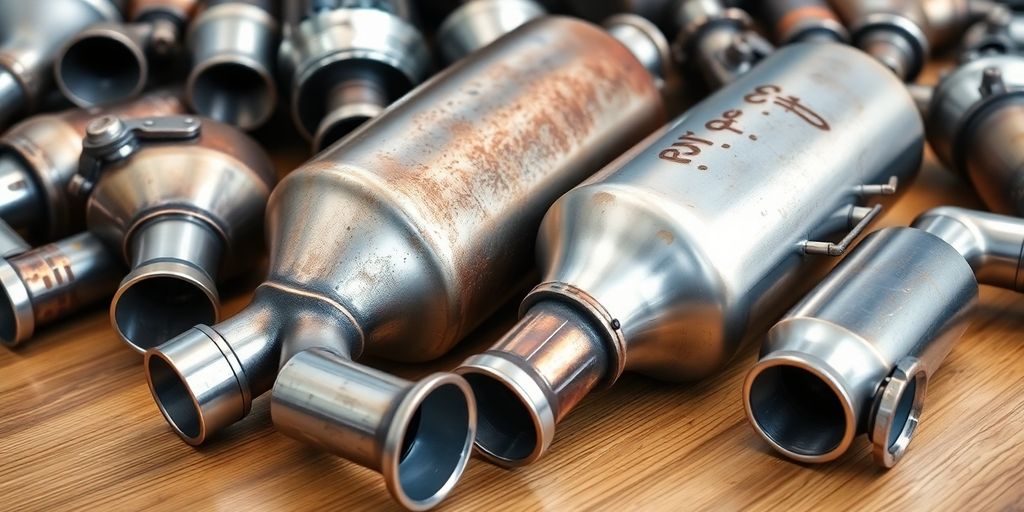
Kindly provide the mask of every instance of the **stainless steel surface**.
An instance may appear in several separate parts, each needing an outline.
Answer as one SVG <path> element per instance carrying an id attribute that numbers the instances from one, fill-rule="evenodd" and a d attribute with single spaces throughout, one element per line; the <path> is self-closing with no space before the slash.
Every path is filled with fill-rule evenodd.
<path id="1" fill-rule="evenodd" d="M 186 39 L 192 61 L 192 67 L 186 82 L 186 96 L 191 107 L 194 111 L 218 121 L 233 125 L 245 130 L 253 130 L 263 125 L 273 114 L 278 100 L 275 76 L 276 56 L 280 34 L 278 22 L 270 12 L 251 2 L 236 1 L 232 2 L 218 2 L 200 13 L 190 27 Z"/>
<path id="2" fill-rule="evenodd" d="M 759 9 L 774 37 L 774 42 L 780 45 L 803 41 L 843 42 L 849 40 L 849 34 L 826 0 L 767 0 L 760 3 Z"/>
<path id="3" fill-rule="evenodd" d="M 927 383 L 966 328 L 967 319 L 977 299 L 979 282 L 1024 291 L 1024 280 L 1017 277 L 1024 247 L 1024 221 L 1014 217 L 943 206 L 918 216 L 911 228 L 887 228 L 872 234 L 835 270 L 768 332 L 758 363 L 750 370 L 744 385 L 744 399 L 749 421 L 768 443 L 785 456 L 803 462 L 833 461 L 849 449 L 858 434 L 867 433 L 872 443 L 877 464 L 890 468 L 902 458 L 920 420 Z"/>
<path id="4" fill-rule="evenodd" d="M 265 152 L 252 140 L 234 128 L 208 119 L 189 118 L 202 125 L 198 138 L 141 142 L 129 156 L 104 167 L 85 205 L 87 227 L 109 245 L 120 249 L 122 256 L 132 269 L 120 284 L 110 306 L 111 321 L 120 338 L 139 352 L 157 345 L 199 323 L 216 321 L 219 307 L 215 285 L 218 280 L 253 268 L 258 262 L 263 212 L 274 181 L 274 169 Z M 138 123 L 159 125 L 158 120 L 140 119 Z"/>
<path id="5" fill-rule="evenodd" d="M 17 346 L 30 338 L 36 329 L 110 296 L 116 288 L 123 271 L 116 254 L 112 254 L 100 240 L 87 231 L 26 252 L 0 260 L 0 343 L 10 347 Z"/>
<path id="6" fill-rule="evenodd" d="M 121 19 L 120 4 L 106 0 L 54 0 L 46 1 L 0 0 L 0 131 L 10 124 L 18 114 L 32 113 L 52 85 L 52 68 L 54 60 L 67 39 L 92 24 L 100 22 L 115 22 Z M 11 78 L 17 82 L 19 91 L 15 94 Z"/>
<path id="7" fill-rule="evenodd" d="M 75 35 L 63 48 L 54 65 L 54 73 L 58 87 L 67 99 L 78 106 L 86 107 L 128 100 L 140 94 L 147 86 L 152 75 L 159 75 L 160 68 L 175 65 L 174 58 L 178 57 L 183 32 L 199 0 L 144 0 L 133 2 L 130 23 L 102 23 L 91 26 Z"/>
<path id="8" fill-rule="evenodd" d="M 427 44 L 419 30 L 409 18 L 409 8 L 404 0 L 388 0 L 369 4 L 340 5 L 318 10 L 310 8 L 300 13 L 301 19 L 295 26 L 289 27 L 288 35 L 281 47 L 281 59 L 291 83 L 291 106 L 293 119 L 299 131 L 313 142 L 313 150 L 319 152 L 367 120 L 376 116 L 390 104 L 426 78 L 432 66 Z"/>
<path id="9" fill-rule="evenodd" d="M 700 74 L 709 90 L 716 90 L 746 72 L 773 50 L 772 46 L 752 29 L 750 16 L 744 11 L 736 8 L 728 8 L 719 0 L 681 0 L 676 7 L 675 21 L 680 28 L 675 42 L 677 54 L 683 63 L 694 67 Z"/>
<path id="10" fill-rule="evenodd" d="M 147 353 L 149 379 L 166 418 L 185 441 L 197 445 L 246 415 L 254 398 L 269 390 L 277 377 L 273 410 L 326 400 L 336 405 L 363 401 L 353 388 L 318 388 L 314 397 L 288 388 L 309 385 L 302 375 L 303 350 L 322 349 L 352 361 L 367 353 L 404 361 L 427 361 L 445 353 L 528 279 L 535 232 L 545 209 L 560 195 L 663 123 L 662 101 L 650 75 L 621 44 L 598 27 L 570 18 L 550 17 L 526 25 L 448 68 L 397 104 L 285 178 L 273 194 L 266 213 L 271 265 L 268 278 L 243 312 L 212 327 L 199 326 Z M 425 508 L 443 497 L 450 488 L 438 474 L 420 474 L 412 482 L 385 475 L 400 502 Z M 357 379 L 365 370 L 355 364 L 338 364 L 331 367 L 338 380 Z M 273 414 L 276 424 L 286 431 L 303 427 L 287 425 L 293 416 Z M 344 414 L 334 418 L 341 430 L 355 429 Z M 437 467 L 457 469 L 436 458 Z M 305 435 L 322 438 L 315 430 Z"/>
<path id="11" fill-rule="evenodd" d="M 989 10 L 984 19 L 975 23 L 967 29 L 960 40 L 961 60 L 968 61 L 994 54 L 1020 54 L 1024 46 L 1024 16 L 1007 8 L 997 8 Z"/>
<path id="12" fill-rule="evenodd" d="M 992 11 L 999 8 L 999 4 L 992 0 L 920 0 L 927 26 L 927 33 L 930 43 L 934 47 L 947 46 L 961 38 L 965 30 L 972 24 L 984 18 Z"/>
<path id="13" fill-rule="evenodd" d="M 892 192 L 886 187 L 860 187 L 904 182 L 916 172 L 922 158 L 923 128 L 913 101 L 899 80 L 863 52 L 835 43 L 797 43 L 782 48 L 733 82 L 556 202 L 546 216 L 539 235 L 538 254 L 544 281 L 523 300 L 521 323 L 485 354 L 471 357 L 458 369 L 488 401 L 481 400 L 477 444 L 488 459 L 508 467 L 532 462 L 544 453 L 558 418 L 565 416 L 574 403 L 597 385 L 610 385 L 626 369 L 675 382 L 712 376 L 727 363 L 744 339 L 755 335 L 812 285 L 822 263 L 804 252 L 808 243 L 852 229 L 863 217 L 863 195 Z M 560 303 L 585 321 L 555 322 L 549 310 Z"/>
<path id="14" fill-rule="evenodd" d="M 632 53 L 635 58 L 641 62 L 655 80 L 659 89 L 661 89 L 668 102 L 672 100 L 674 95 L 681 95 L 678 83 L 681 78 L 676 68 L 669 41 L 654 23 L 638 15 L 626 13 L 613 16 L 603 21 L 603 27 Z"/>
<path id="15" fill-rule="evenodd" d="M 917 77 L 928 58 L 931 46 L 927 33 L 928 27 L 928 20 L 921 0 L 831 0 L 831 4 L 849 28 L 853 44 L 876 58 L 904 80 L 910 83 Z"/>
<path id="16" fill-rule="evenodd" d="M 86 124 L 95 116 L 104 113 L 130 118 L 152 115 L 157 116 L 183 113 L 185 106 L 178 94 L 170 91 L 156 91 L 136 100 L 93 110 L 73 109 L 58 113 L 37 115 L 15 125 L 0 137 L 0 166 L 5 166 L 10 185 L 22 180 L 16 193 L 0 195 L 0 216 L 35 242 L 54 240 L 84 227 L 79 208 L 67 193 L 69 183 L 78 168 Z M 16 210 L 19 214 L 8 216 Z"/>
<path id="17" fill-rule="evenodd" d="M 445 63 L 452 63 L 474 52 L 529 21 L 547 15 L 546 9 L 535 0 L 469 0 L 462 3 L 444 19 L 435 36 L 439 53 Z"/>
<path id="18" fill-rule="evenodd" d="M 943 162 L 950 167 L 966 174 L 988 207 L 994 211 L 1019 216 L 1024 215 L 1024 175 L 1019 164 L 1024 158 L 1019 140 L 1024 133 L 1024 122 L 1021 117 L 1024 112 L 1024 57 L 1016 55 L 990 55 L 965 63 L 941 81 L 934 92 L 927 119 L 929 143 Z"/>

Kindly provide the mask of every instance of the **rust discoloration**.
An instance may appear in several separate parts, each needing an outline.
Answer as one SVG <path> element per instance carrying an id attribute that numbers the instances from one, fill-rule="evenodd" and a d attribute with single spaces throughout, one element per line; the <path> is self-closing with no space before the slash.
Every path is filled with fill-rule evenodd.
<path id="1" fill-rule="evenodd" d="M 664 230 L 659 230 L 656 235 L 657 237 L 667 245 L 671 245 L 674 241 L 674 235 L 670 231 Z"/>

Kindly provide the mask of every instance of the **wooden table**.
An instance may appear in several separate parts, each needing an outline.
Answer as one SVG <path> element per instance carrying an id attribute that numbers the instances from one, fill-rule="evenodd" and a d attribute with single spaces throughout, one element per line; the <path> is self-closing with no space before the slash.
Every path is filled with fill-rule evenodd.
<path id="1" fill-rule="evenodd" d="M 627 374 L 613 389 L 592 395 L 560 425 L 550 454 L 534 465 L 509 472 L 475 459 L 444 508 L 449 510 L 702 509 L 878 509 L 902 506 L 920 510 L 1023 509 L 1024 501 L 1024 296 L 985 288 L 972 325 L 930 385 L 923 422 L 906 458 L 892 471 L 876 469 L 864 437 L 836 464 L 802 466 L 777 457 L 745 421 L 741 399 L 741 379 L 754 360 L 757 347 L 749 344 L 722 375 L 700 383 L 674 386 Z M 124 348 L 109 327 L 106 310 L 101 307 L 41 333 L 21 350 L 0 350 L 0 510 L 273 510 L 396 510 L 379 475 L 290 439 L 272 429 L 266 396 L 256 401 L 251 416 L 205 446 L 192 449 L 171 432 L 149 395 L 138 355 Z M 937 165 L 931 155 L 919 180 L 880 224 L 906 224 L 920 211 L 942 203 L 981 207 L 966 182 Z M 509 306 L 446 358 L 429 368 L 383 366 L 409 378 L 454 366 L 468 355 L 483 349 L 513 322 L 514 308 Z M 225 309 L 229 315 L 245 304 L 246 293 L 236 293 Z M 294 168 L 295 156 L 279 161 L 283 169 Z"/>

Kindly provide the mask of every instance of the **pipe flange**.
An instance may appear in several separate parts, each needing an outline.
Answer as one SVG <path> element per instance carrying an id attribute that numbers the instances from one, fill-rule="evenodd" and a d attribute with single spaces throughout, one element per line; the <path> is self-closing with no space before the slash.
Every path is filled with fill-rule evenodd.
<path id="1" fill-rule="evenodd" d="M 898 362 L 892 372 L 880 388 L 873 405 L 869 430 L 873 458 L 878 465 L 884 468 L 891 468 L 903 457 L 920 421 L 928 380 L 926 372 L 921 361 L 913 357 L 906 357 Z"/>
<path id="2" fill-rule="evenodd" d="M 573 307 L 594 320 L 595 327 L 602 333 L 611 362 L 609 366 L 610 371 L 602 380 L 598 387 L 603 388 L 611 387 L 626 369 L 626 350 L 627 344 L 620 321 L 604 308 L 598 300 L 583 290 L 566 283 L 549 281 L 538 285 L 531 290 L 523 300 L 520 306 L 518 314 L 522 318 L 532 306 L 544 300 L 555 300 Z"/>

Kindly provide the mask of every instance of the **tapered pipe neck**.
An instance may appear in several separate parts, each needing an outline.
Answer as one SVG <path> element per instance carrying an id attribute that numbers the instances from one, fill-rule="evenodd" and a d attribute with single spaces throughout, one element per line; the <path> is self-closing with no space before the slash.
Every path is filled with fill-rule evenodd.
<path id="1" fill-rule="evenodd" d="M 612 372 L 610 358 L 600 331 L 593 327 L 587 317 L 570 306 L 554 301 L 542 301 L 532 306 L 514 328 L 486 352 L 470 357 L 456 371 L 468 380 L 477 399 L 480 417 L 477 446 L 488 459 L 502 466 L 518 466 L 534 461 L 546 451 L 552 441 L 556 424 L 585 396 Z"/>
<path id="2" fill-rule="evenodd" d="M 324 348 L 313 348 L 295 353 L 282 367 L 272 391 L 271 413 L 276 428 L 287 435 L 312 444 L 384 474 L 389 490 L 402 505 L 411 510 L 423 510 L 433 507 L 448 494 L 461 475 L 471 453 L 474 434 L 475 410 L 469 385 L 459 376 L 448 373 L 435 373 L 417 382 L 412 382 L 354 363 L 346 356 Z"/>
<path id="3" fill-rule="evenodd" d="M 341 139 L 367 121 L 378 116 L 387 107 L 390 102 L 386 89 L 375 77 L 370 76 L 342 81 L 328 92 L 327 102 L 328 114 L 321 120 L 314 136 L 314 151 L 319 152 Z"/>
<path id="4" fill-rule="evenodd" d="M 926 231 L 942 239 L 959 252 L 972 267 L 979 283 L 986 284 L 1017 291 L 1024 291 L 1024 220 L 1014 217 L 954 207 L 939 207 L 922 214 L 913 222 L 913 227 Z"/>
<path id="5" fill-rule="evenodd" d="M 221 258 L 225 251 L 224 238 L 205 221 L 186 215 L 167 215 L 148 221 L 130 235 L 128 254 L 131 264 L 131 271 L 122 282 L 111 305 L 111 320 L 123 340 L 140 352 L 156 346 L 198 324 L 211 324 L 217 321 L 219 314 L 219 296 L 216 283 Z"/>
<path id="6" fill-rule="evenodd" d="M 910 81 L 915 77 L 920 66 L 916 61 L 917 57 L 916 51 L 912 43 L 900 33 L 888 30 L 874 29 L 866 32 L 858 38 L 857 46 L 880 62 L 895 73 L 901 80 Z"/>

